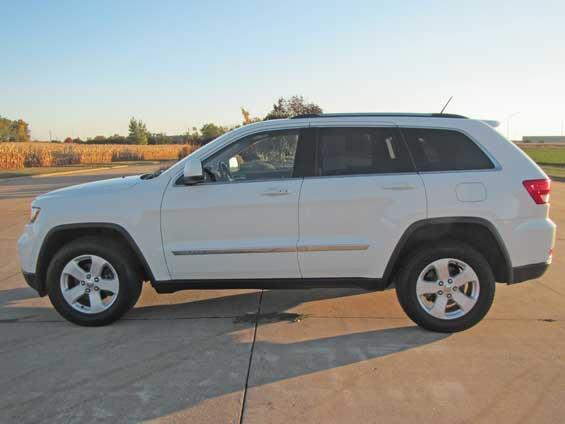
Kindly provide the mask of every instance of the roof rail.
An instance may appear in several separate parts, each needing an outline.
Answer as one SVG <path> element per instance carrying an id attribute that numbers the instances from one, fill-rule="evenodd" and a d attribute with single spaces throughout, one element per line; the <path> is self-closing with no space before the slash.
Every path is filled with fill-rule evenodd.
<path id="1" fill-rule="evenodd" d="M 383 113 L 338 113 L 316 114 L 304 114 L 295 116 L 290 119 L 313 118 L 330 118 L 353 117 L 424 117 L 443 118 L 447 118 L 468 119 L 467 117 L 460 115 L 455 114 L 437 113 L 396 113 L 387 112 Z"/>

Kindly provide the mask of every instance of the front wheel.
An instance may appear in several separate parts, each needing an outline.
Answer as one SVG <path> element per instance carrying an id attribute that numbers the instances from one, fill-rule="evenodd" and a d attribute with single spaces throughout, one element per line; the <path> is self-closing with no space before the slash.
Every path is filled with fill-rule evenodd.
<path id="1" fill-rule="evenodd" d="M 420 326 L 433 331 L 450 333 L 465 330 L 476 324 L 486 315 L 492 304 L 495 291 L 495 283 L 493 274 L 489 264 L 481 254 L 469 246 L 456 242 L 445 242 L 433 246 L 419 248 L 403 265 L 396 287 L 397 296 L 402 307 L 408 316 Z"/>
<path id="2" fill-rule="evenodd" d="M 48 268 L 47 275 L 47 289 L 50 300 L 58 312 L 66 319 L 76 324 L 87 326 L 100 326 L 108 324 L 118 319 L 133 307 L 140 295 L 142 282 L 138 272 L 135 260 L 121 244 L 113 240 L 107 240 L 100 238 L 89 237 L 73 241 L 61 248 L 55 255 Z"/>

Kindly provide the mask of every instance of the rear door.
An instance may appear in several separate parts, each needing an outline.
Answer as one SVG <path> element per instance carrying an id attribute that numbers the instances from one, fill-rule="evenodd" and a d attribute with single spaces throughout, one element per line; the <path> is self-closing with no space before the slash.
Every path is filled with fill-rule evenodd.
<path id="1" fill-rule="evenodd" d="M 389 258 L 401 235 L 412 222 L 426 217 L 426 195 L 421 178 L 415 171 L 404 141 L 396 127 L 391 125 L 371 126 L 338 126 L 334 125 L 317 128 L 314 176 L 305 178 L 302 187 L 299 205 L 299 223 L 300 235 L 297 248 L 301 273 L 304 278 L 357 277 L 378 278 L 382 276 Z"/>

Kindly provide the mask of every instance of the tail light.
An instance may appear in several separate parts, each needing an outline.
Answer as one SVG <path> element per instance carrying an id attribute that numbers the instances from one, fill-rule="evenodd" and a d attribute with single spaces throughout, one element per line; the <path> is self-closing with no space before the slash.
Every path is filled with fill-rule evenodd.
<path id="1" fill-rule="evenodd" d="M 547 204 L 549 201 L 550 190 L 550 186 L 551 180 L 547 179 L 538 179 L 534 180 L 529 180 L 523 181 L 523 184 L 526 189 L 536 204 Z"/>

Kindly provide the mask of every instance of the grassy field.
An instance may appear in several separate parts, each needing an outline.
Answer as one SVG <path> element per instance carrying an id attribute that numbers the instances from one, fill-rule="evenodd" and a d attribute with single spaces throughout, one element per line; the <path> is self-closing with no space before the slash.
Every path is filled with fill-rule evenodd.
<path id="1" fill-rule="evenodd" d="M 554 178 L 565 179 L 565 146 L 557 145 L 539 145 L 520 144 L 519 146 L 535 161 L 540 165 L 549 176 Z"/>
<path id="2" fill-rule="evenodd" d="M 0 179 L 18 177 L 30 176 L 55 173 L 79 171 L 98 168 L 122 167 L 126 166 L 145 165 L 165 166 L 170 165 L 173 161 L 125 161 L 123 162 L 117 162 L 98 164 L 85 164 L 71 165 L 60 167 L 34 167 L 10 169 L 0 169 Z"/>

